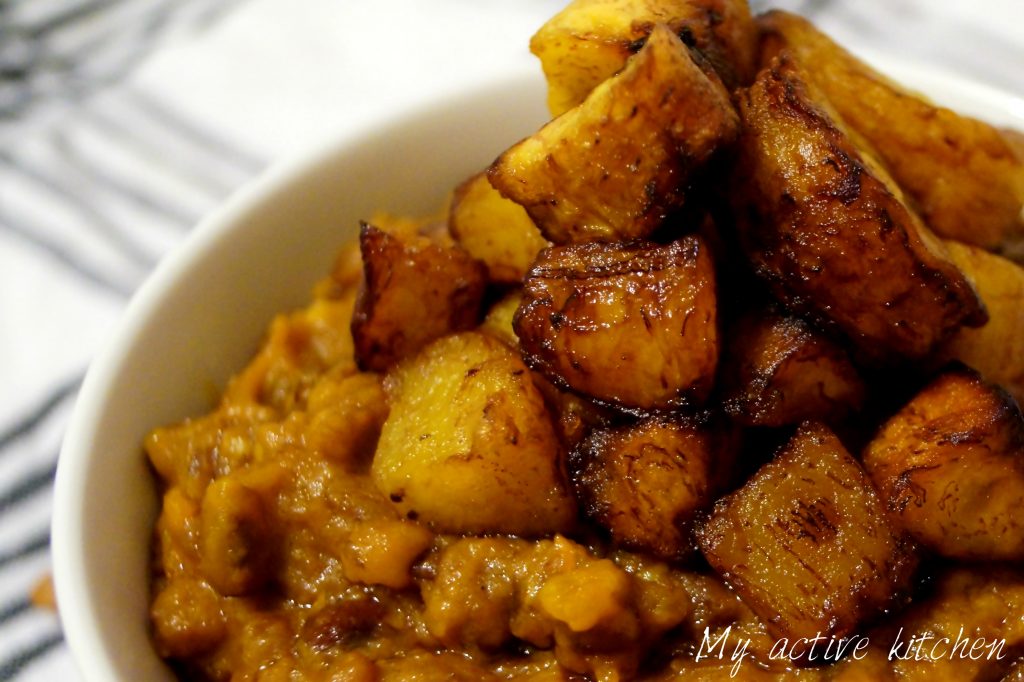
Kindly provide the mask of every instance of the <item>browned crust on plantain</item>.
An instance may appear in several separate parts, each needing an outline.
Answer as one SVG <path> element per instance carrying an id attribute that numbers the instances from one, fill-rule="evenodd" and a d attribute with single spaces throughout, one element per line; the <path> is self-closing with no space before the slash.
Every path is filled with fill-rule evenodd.
<path id="1" fill-rule="evenodd" d="M 782 52 L 761 72 L 752 88 L 737 95 L 744 126 L 739 145 L 738 175 L 743 194 L 738 217 L 741 238 L 756 271 L 787 306 L 844 332 L 864 356 L 876 360 L 923 357 L 963 325 L 976 326 L 988 319 L 985 308 L 968 279 L 951 263 L 941 243 L 905 204 L 873 159 L 854 144 L 792 58 Z"/>
<path id="2" fill-rule="evenodd" d="M 542 252 L 524 283 L 524 296 L 513 322 L 526 362 L 557 384 L 606 404 L 643 411 L 667 409 L 704 402 L 713 385 L 718 359 L 717 315 L 714 273 L 711 258 L 699 237 L 690 236 L 664 246 L 647 243 L 615 244 L 582 244 L 551 248 Z"/>

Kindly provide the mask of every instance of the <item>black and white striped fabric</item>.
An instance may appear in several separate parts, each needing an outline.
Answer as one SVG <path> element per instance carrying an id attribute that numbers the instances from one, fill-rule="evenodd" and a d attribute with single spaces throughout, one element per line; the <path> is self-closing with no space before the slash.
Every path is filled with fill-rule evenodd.
<path id="1" fill-rule="evenodd" d="M 92 0 L 80 1 L 16 0 L 0 4 L 0 413 L 0 679 L 76 679 L 55 616 L 29 606 L 29 591 L 49 571 L 49 529 L 53 479 L 61 436 L 88 362 L 116 322 L 127 300 L 154 265 L 196 222 L 231 190 L 265 166 L 265 159 L 237 151 L 179 113 L 160 90 L 125 84 L 124 79 L 150 52 L 207 28 L 238 4 L 216 0 Z"/>
<path id="2" fill-rule="evenodd" d="M 377 3 L 271 0 L 0 0 L 0 680 L 77 680 L 56 616 L 29 606 L 29 591 L 49 570 L 49 529 L 53 478 L 60 441 L 87 364 L 113 331 L 129 297 L 158 261 L 186 236 L 197 220 L 274 159 L 293 154 L 340 130 L 358 129 L 448 91 L 483 82 L 496 73 L 534 63 L 525 46 L 530 33 L 564 4 L 561 0 L 431 0 L 393 0 Z M 779 0 L 754 2 L 756 9 L 780 5 L 809 15 L 846 44 L 917 58 L 1024 95 L 1024 14 L 1017 0 L 929 2 L 925 0 Z"/>

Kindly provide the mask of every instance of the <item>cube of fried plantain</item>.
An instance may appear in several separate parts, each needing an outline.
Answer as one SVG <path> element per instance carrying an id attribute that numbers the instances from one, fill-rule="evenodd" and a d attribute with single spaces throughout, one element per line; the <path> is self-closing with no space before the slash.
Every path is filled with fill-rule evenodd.
<path id="1" fill-rule="evenodd" d="M 1024 268 L 1009 260 L 974 246 L 948 241 L 946 245 L 953 262 L 972 280 L 989 313 L 989 321 L 978 329 L 962 328 L 943 347 L 938 354 L 939 361 L 958 360 L 978 371 L 989 381 L 999 384 L 1014 396 L 1019 404 L 1024 405 L 1024 351 L 1021 346 L 1024 335 Z"/>
<path id="2" fill-rule="evenodd" d="M 715 280 L 711 256 L 700 237 L 690 236 L 664 246 L 640 242 L 625 244 L 583 244 L 553 247 L 542 252 L 524 284 L 523 299 L 513 322 L 526 362 L 558 384 L 607 404 L 643 410 L 658 410 L 702 403 L 713 385 L 719 353 Z"/>
<path id="3" fill-rule="evenodd" d="M 360 246 L 363 260 L 364 278 L 356 303 L 351 325 L 358 364 L 363 370 L 384 371 L 403 358 L 412 354 L 430 342 L 448 333 L 472 328 L 477 324 L 486 281 L 485 267 L 459 247 L 444 245 L 417 234 L 389 233 L 364 222 L 360 234 Z"/>
<path id="4" fill-rule="evenodd" d="M 449 226 L 453 237 L 469 254 L 483 262 L 487 267 L 489 281 L 506 284 L 520 282 L 540 250 L 550 245 L 521 206 L 501 195 L 488 181 L 485 173 L 480 173 L 467 180 L 455 190 L 449 214 Z"/>
<path id="5" fill-rule="evenodd" d="M 615 542 L 629 549 L 646 552 L 666 560 L 684 559 L 694 552 L 693 525 L 696 515 L 711 503 L 713 492 L 711 466 L 716 455 L 712 435 L 708 429 L 694 420 L 653 417 L 635 424 L 593 431 L 569 455 L 569 469 L 575 492 L 585 514 L 608 531 Z"/>
<path id="6" fill-rule="evenodd" d="M 834 424 L 862 407 L 865 397 L 866 385 L 846 352 L 840 345 L 800 318 L 766 310 L 759 310 L 744 316 L 729 332 L 729 350 L 723 362 L 723 401 L 727 411 L 739 423 L 749 426 L 778 427 L 814 419 Z"/>
<path id="7" fill-rule="evenodd" d="M 1024 239 L 1024 150 L 1016 149 L 1004 132 L 986 123 L 936 105 L 898 85 L 843 49 L 802 17 L 775 10 L 757 18 L 765 38 L 765 53 L 787 49 L 803 63 L 815 65 L 809 74 L 847 124 L 867 140 L 929 226 L 938 234 L 993 250 L 1021 251 Z"/>
<path id="8" fill-rule="evenodd" d="M 839 637 L 852 633 L 862 622 L 882 612 L 908 585 L 917 560 L 910 543 L 892 528 L 884 506 L 863 469 L 828 428 L 817 422 L 804 423 L 785 447 L 738 490 L 719 500 L 707 522 L 697 530 L 699 545 L 710 564 L 766 624 L 773 636 L 786 638 Z"/>
<path id="9" fill-rule="evenodd" d="M 488 170 L 489 181 L 504 195 L 524 207 L 546 238 L 557 243 L 645 238 L 666 219 L 667 214 L 684 202 L 689 176 L 723 144 L 736 136 L 737 118 L 726 91 L 716 76 L 704 74 L 682 42 L 662 24 L 655 28 L 643 49 L 629 61 L 623 71 L 594 89 L 583 103 L 544 126 L 541 130 L 505 151 Z"/>
<path id="10" fill-rule="evenodd" d="M 392 407 L 383 427 L 371 469 L 375 484 L 405 515 L 420 520 L 439 532 L 540 535 L 571 530 L 576 518 L 575 503 L 569 490 L 564 465 L 564 453 L 541 395 L 518 354 L 496 338 L 479 332 L 465 332 L 441 338 L 397 366 L 385 381 Z"/>
<path id="11" fill-rule="evenodd" d="M 887 422 L 865 450 L 862 460 L 896 521 L 922 544 L 943 555 L 963 559 L 1004 560 L 1024 560 L 1024 519 L 1019 515 L 1024 506 L 1024 418 L 1014 400 L 999 388 L 983 381 L 976 373 L 962 368 L 942 374 Z"/>
<path id="12" fill-rule="evenodd" d="M 984 307 L 968 280 L 949 259 L 942 244 L 901 200 L 899 192 L 866 150 L 858 148 L 796 61 L 783 51 L 760 74 L 752 87 L 738 96 L 743 128 L 737 165 L 738 225 L 741 238 L 755 269 L 781 301 L 798 312 L 838 328 L 846 334 L 863 356 L 879 361 L 924 357 L 964 324 L 977 326 L 986 320 Z"/>
<path id="13" fill-rule="evenodd" d="M 593 88 L 622 69 L 627 59 L 641 47 L 656 24 L 665 24 L 690 47 L 699 51 L 712 65 L 729 89 L 748 83 L 756 71 L 757 47 L 756 29 L 746 0 L 575 0 L 540 28 L 530 41 L 530 49 L 540 60 L 549 86 L 548 105 L 554 117 L 581 103 Z"/>

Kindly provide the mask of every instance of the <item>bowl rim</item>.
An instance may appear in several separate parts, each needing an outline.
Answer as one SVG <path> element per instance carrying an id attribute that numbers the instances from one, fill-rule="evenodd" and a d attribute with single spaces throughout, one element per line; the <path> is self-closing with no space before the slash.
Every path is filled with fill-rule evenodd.
<path id="1" fill-rule="evenodd" d="M 208 250 L 243 227 L 245 218 L 269 196 L 281 193 L 330 160 L 342 156 L 372 136 L 415 124 L 418 118 L 440 112 L 459 100 L 471 101 L 480 97 L 483 91 L 515 87 L 533 87 L 540 91 L 538 69 L 518 64 L 484 80 L 466 81 L 384 116 L 337 131 L 321 144 L 310 145 L 275 162 L 243 185 L 204 218 L 165 256 L 127 303 L 111 336 L 90 364 L 78 395 L 60 451 L 55 482 L 51 537 L 53 575 L 63 632 L 77 669 L 86 680 L 117 680 L 117 670 L 109 651 L 118 644 L 101 638 L 94 598 L 89 593 L 82 539 L 86 530 L 79 525 L 90 461 L 97 455 L 91 446 L 104 403 L 109 399 L 113 383 L 134 340 L 157 312 L 163 299 Z M 1024 97 L 921 63 L 905 60 L 889 54 L 865 52 L 860 56 L 907 86 L 930 95 L 948 106 L 946 95 L 956 98 L 955 110 L 991 120 L 997 125 L 1016 125 L 1024 130 Z"/>
<path id="2" fill-rule="evenodd" d="M 124 367 L 124 359 L 137 337 L 157 313 L 164 299 L 209 250 L 244 227 L 245 219 L 270 196 L 278 195 L 315 174 L 333 159 L 342 157 L 369 141 L 417 124 L 420 118 L 437 116 L 461 101 L 474 102 L 490 92 L 535 87 L 539 75 L 519 66 L 492 74 L 488 80 L 457 84 L 390 114 L 334 132 L 325 142 L 310 144 L 275 162 L 239 187 L 200 221 L 159 263 L 130 298 L 108 340 L 89 365 L 73 407 L 71 417 L 60 448 L 55 479 L 50 541 L 54 584 L 62 629 L 77 669 L 86 680 L 117 680 L 117 671 L 109 654 L 111 644 L 100 638 L 95 604 L 89 593 L 82 539 L 85 529 L 79 525 L 89 464 L 95 454 L 91 446 L 105 402 L 109 399 L 114 381 Z"/>

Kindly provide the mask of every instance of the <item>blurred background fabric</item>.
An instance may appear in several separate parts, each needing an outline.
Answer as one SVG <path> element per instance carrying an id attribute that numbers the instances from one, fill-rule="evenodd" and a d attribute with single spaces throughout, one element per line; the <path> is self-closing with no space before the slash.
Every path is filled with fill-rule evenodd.
<path id="1" fill-rule="evenodd" d="M 76 674 L 55 613 L 32 606 L 29 593 L 50 570 L 49 537 L 53 477 L 62 436 L 87 366 L 112 333 L 130 296 L 162 257 L 182 241 L 197 222 L 237 187 L 256 176 L 272 161 L 294 155 L 341 131 L 359 130 L 446 92 L 474 86 L 510 69 L 538 66 L 526 48 L 530 34 L 564 4 L 559 0 L 393 0 L 374 2 L 259 0 L 0 0 L 0 680 L 76 680 Z M 952 73 L 1024 96 L 1024 4 L 1016 0 L 754 0 L 754 10 L 781 7 L 803 13 L 851 49 L 928 63 Z"/>

